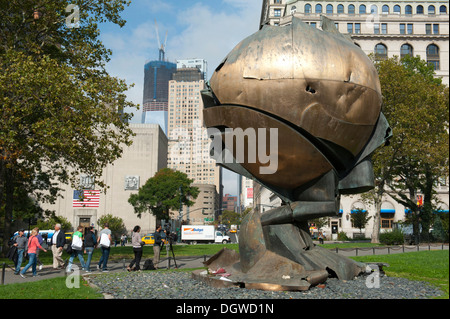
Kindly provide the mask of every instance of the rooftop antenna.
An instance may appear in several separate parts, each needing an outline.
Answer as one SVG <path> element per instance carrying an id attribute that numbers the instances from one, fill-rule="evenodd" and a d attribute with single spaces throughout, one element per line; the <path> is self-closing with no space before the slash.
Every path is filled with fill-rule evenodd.
<path id="1" fill-rule="evenodd" d="M 157 37 L 159 52 L 159 61 L 164 61 L 165 59 L 165 50 L 166 46 L 167 38 L 168 31 L 166 31 L 165 37 L 164 44 L 161 44 L 159 36 L 159 32 L 158 25 L 156 19 L 155 20 L 155 29 Z"/>

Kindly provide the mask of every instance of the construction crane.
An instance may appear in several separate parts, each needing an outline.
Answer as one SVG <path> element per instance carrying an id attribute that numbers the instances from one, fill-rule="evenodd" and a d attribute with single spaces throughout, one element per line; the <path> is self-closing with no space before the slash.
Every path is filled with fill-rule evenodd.
<path id="1" fill-rule="evenodd" d="M 159 36 L 159 32 L 158 25 L 156 19 L 155 20 L 155 29 L 157 37 L 159 52 L 159 61 L 164 61 L 165 59 L 165 51 L 167 39 L 167 36 L 168 32 L 166 31 L 165 37 L 164 44 L 161 44 Z"/>

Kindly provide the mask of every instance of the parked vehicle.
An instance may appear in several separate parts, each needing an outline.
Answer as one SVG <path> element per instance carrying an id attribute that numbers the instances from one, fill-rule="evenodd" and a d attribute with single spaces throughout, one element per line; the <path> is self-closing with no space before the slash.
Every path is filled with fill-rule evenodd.
<path id="1" fill-rule="evenodd" d="M 183 225 L 181 232 L 181 241 L 184 242 L 193 244 L 202 243 L 221 243 L 226 244 L 231 242 L 230 236 L 225 236 L 221 231 L 215 230 L 214 226 L 210 225 Z"/>
<path id="2" fill-rule="evenodd" d="M 230 233 L 237 233 L 237 225 L 231 225 L 230 228 Z"/>
<path id="3" fill-rule="evenodd" d="M 47 240 L 47 244 L 50 244 L 51 242 L 52 237 L 55 231 L 53 230 L 40 230 L 39 233 L 43 238 Z M 29 230 L 25 230 L 24 232 L 24 236 L 27 237 L 28 237 Z M 17 231 L 13 234 L 13 238 L 14 237 L 19 234 L 18 233 Z"/>
<path id="4" fill-rule="evenodd" d="M 143 242 L 147 245 L 153 245 L 154 243 L 154 234 L 150 234 L 150 235 L 143 236 L 141 240 Z"/>

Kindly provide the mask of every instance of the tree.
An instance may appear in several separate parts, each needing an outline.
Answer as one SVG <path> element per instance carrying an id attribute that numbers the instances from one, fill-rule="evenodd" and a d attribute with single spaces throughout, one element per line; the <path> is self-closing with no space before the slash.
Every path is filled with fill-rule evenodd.
<path id="1" fill-rule="evenodd" d="M 376 212 L 372 238 L 372 242 L 379 242 L 380 213 L 382 197 L 387 194 L 411 210 L 414 221 L 413 228 L 416 235 L 419 230 L 419 223 L 431 223 L 431 214 L 433 207 L 434 184 L 440 176 L 448 176 L 448 140 L 449 102 L 448 87 L 442 84 L 440 79 L 435 78 L 434 69 L 419 57 L 406 56 L 401 59 L 395 57 L 384 60 L 375 61 L 375 65 L 378 71 L 383 97 L 383 111 L 393 131 L 393 136 L 390 141 L 390 146 L 377 149 L 373 156 L 376 187 L 371 193 Z M 419 209 L 416 198 L 418 190 L 424 194 L 424 207 Z"/>
<path id="2" fill-rule="evenodd" d="M 359 229 L 361 234 L 362 232 L 362 228 L 365 228 L 366 225 L 372 217 L 373 216 L 369 216 L 368 211 L 359 208 L 354 211 L 353 211 L 351 215 L 351 219 L 353 226 L 354 227 Z"/>
<path id="3" fill-rule="evenodd" d="M 180 210 L 180 205 L 191 206 L 195 203 L 190 199 L 196 199 L 199 193 L 198 188 L 190 186 L 193 180 L 188 178 L 185 173 L 173 170 L 169 168 L 164 168 L 160 170 L 141 187 L 137 194 L 131 194 L 128 201 L 134 208 L 134 210 L 140 219 L 142 213 L 148 212 L 154 215 L 157 219 L 162 220 L 171 220 L 170 210 Z"/>
<path id="4" fill-rule="evenodd" d="M 241 223 L 241 218 L 240 214 L 233 211 L 228 210 L 224 210 L 222 213 L 221 218 L 221 223 L 229 226 L 232 225 L 240 225 Z"/>
<path id="5" fill-rule="evenodd" d="M 111 214 L 107 214 L 100 217 L 97 222 L 100 228 L 101 227 L 106 223 L 108 223 L 109 227 L 108 227 L 111 231 L 113 240 L 116 240 L 121 237 L 121 235 L 127 232 L 127 231 L 122 218 L 115 216 Z"/>
<path id="6" fill-rule="evenodd" d="M 14 194 L 18 188 L 31 195 L 38 202 L 45 201 L 53 203 L 60 194 L 59 183 L 69 184 L 78 189 L 78 179 L 81 172 L 94 178 L 98 187 L 105 190 L 105 184 L 100 179 L 104 167 L 121 156 L 123 146 L 131 144 L 132 131 L 126 122 L 133 116 L 122 111 L 127 107 L 135 107 L 132 103 L 126 101 L 125 93 L 129 87 L 124 81 L 110 76 L 104 68 L 112 51 L 105 48 L 99 38 L 98 23 L 109 22 L 122 26 L 126 23 L 119 15 L 128 1 L 116 0 L 78 1 L 80 19 L 78 28 L 66 23 L 66 8 L 70 1 L 60 0 L 11 0 L 0 2 L 0 101 L 0 207 L 4 207 L 4 239 L 10 235 L 14 208 Z"/>

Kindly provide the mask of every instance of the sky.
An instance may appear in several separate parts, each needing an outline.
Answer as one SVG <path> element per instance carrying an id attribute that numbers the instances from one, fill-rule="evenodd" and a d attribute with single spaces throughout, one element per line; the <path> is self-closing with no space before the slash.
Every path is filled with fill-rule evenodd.
<path id="1" fill-rule="evenodd" d="M 165 54 L 166 60 L 176 63 L 176 60 L 197 58 L 208 60 L 208 78 L 223 59 L 241 40 L 258 31 L 261 12 L 262 0 L 131 0 L 131 4 L 122 12 L 122 16 L 127 22 L 123 28 L 112 24 L 104 24 L 100 26 L 101 39 L 105 47 L 112 50 L 111 60 L 107 63 L 106 68 L 109 74 L 124 80 L 130 85 L 135 84 L 127 93 L 128 100 L 142 106 L 144 73 L 144 65 L 147 60 L 158 60 L 159 55 L 157 34 L 155 24 L 155 19 L 158 26 L 160 43 L 164 43 L 167 31 L 167 37 Z M 224 169 L 223 180 L 224 194 L 237 195 L 237 175 Z M 134 116 L 132 123 L 140 123 L 141 111 L 133 110 Z"/>

